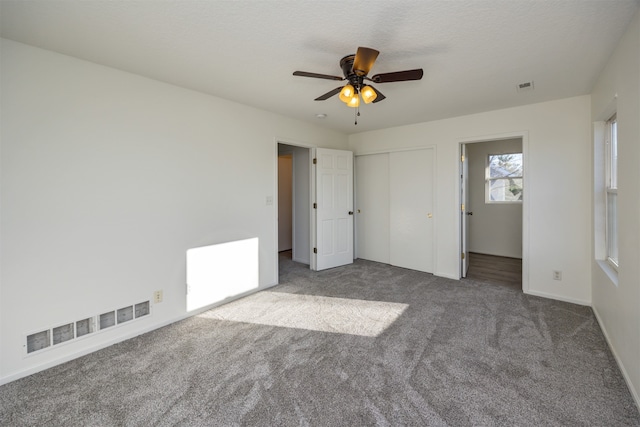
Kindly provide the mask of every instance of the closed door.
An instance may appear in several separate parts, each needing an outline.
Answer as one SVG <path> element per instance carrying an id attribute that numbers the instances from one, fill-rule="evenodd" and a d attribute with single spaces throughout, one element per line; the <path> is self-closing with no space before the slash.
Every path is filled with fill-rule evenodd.
<path id="1" fill-rule="evenodd" d="M 397 266 L 432 273 L 434 272 L 434 202 L 434 159 L 433 148 L 389 153 L 389 165 L 390 177 L 389 181 L 390 207 L 390 263 Z"/>
<path id="2" fill-rule="evenodd" d="M 357 257 L 363 259 L 390 264 L 389 225 L 390 221 L 389 192 L 389 153 L 366 155 L 356 157 L 356 201 Z"/>
<path id="3" fill-rule="evenodd" d="M 316 167 L 316 242 L 317 246 L 316 263 L 316 269 L 321 270 L 353 263 L 353 153 L 348 151 L 325 149 L 317 148 L 316 153 L 317 162 Z"/>

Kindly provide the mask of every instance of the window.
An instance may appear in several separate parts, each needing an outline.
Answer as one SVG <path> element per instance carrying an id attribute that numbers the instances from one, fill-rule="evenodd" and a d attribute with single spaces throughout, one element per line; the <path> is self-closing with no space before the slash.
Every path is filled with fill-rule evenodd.
<path id="1" fill-rule="evenodd" d="M 522 153 L 511 153 L 509 154 L 490 154 L 487 159 L 486 176 L 486 203 L 521 203 L 523 195 L 523 162 Z"/>
<path id="2" fill-rule="evenodd" d="M 618 219 L 617 210 L 617 165 L 618 161 L 617 142 L 617 122 L 615 114 L 612 118 L 607 121 L 605 138 L 606 144 L 606 250 L 607 259 L 614 267 L 618 268 L 618 230 L 617 223 Z"/>

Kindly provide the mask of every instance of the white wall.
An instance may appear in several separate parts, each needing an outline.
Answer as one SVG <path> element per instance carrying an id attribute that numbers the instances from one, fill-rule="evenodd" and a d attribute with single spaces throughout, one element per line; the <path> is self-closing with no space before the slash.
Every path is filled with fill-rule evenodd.
<path id="1" fill-rule="evenodd" d="M 284 138 L 322 147 L 346 149 L 346 135 L 235 103 L 3 39 L 1 49 L 2 166 L 1 221 L 2 260 L 1 271 L 1 354 L 0 379 L 2 383 L 186 316 L 185 267 L 187 249 L 226 241 L 259 237 L 260 287 L 276 284 L 276 206 L 265 203 L 268 196 L 276 196 L 276 140 Z M 24 335 L 151 298 L 154 290 L 164 290 L 164 301 L 152 307 L 152 316 L 24 357 Z"/>
<path id="2" fill-rule="evenodd" d="M 460 220 L 459 169 L 460 142 L 498 139 L 507 135 L 522 134 L 525 138 L 523 142 L 527 187 L 524 209 L 529 215 L 525 218 L 524 231 L 528 239 L 528 247 L 523 248 L 525 257 L 529 253 L 528 268 L 523 286 L 525 292 L 585 304 L 591 303 L 591 272 L 585 268 L 590 262 L 591 221 L 590 196 L 590 96 L 580 96 L 566 99 L 376 131 L 350 135 L 349 146 L 357 155 L 393 149 L 433 145 L 437 146 L 436 203 L 436 275 L 458 278 L 460 254 Z M 555 281 L 552 277 L 553 270 L 563 270 L 563 281 Z"/>
<path id="3" fill-rule="evenodd" d="M 470 143 L 466 145 L 469 177 L 469 205 L 466 210 L 474 213 L 469 218 L 469 251 L 478 253 L 516 258 L 522 258 L 522 203 L 499 203 L 489 204 L 485 202 L 486 167 L 488 155 L 495 154 L 517 153 L 522 151 L 522 141 L 518 139 L 507 139 L 496 141 L 487 141 L 479 143 Z M 525 188 L 523 194 L 527 197 L 527 189 Z"/>
<path id="4" fill-rule="evenodd" d="M 608 119 L 613 113 L 617 113 L 618 129 L 618 223 L 619 231 L 618 244 L 620 265 L 617 274 L 607 274 L 607 270 L 597 258 L 604 258 L 604 188 L 603 184 L 604 148 L 597 132 L 594 155 L 595 169 L 594 192 L 595 229 L 594 252 L 590 263 L 593 276 L 593 307 L 633 393 L 637 403 L 640 407 L 640 246 L 640 169 L 640 13 L 636 15 L 594 87 L 592 95 L 592 121 L 599 122 Z"/>

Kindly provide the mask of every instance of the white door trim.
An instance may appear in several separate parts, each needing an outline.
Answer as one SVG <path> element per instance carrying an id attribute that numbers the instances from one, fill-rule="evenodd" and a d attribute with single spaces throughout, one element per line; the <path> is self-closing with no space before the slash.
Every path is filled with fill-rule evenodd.
<path id="1" fill-rule="evenodd" d="M 460 184 L 461 198 L 461 204 L 464 204 L 464 208 L 460 207 L 461 223 L 461 253 L 464 258 L 461 264 L 461 277 L 465 278 L 467 274 L 469 266 L 469 253 L 468 248 L 469 226 L 468 210 L 469 208 L 469 183 L 468 170 L 469 162 L 467 156 L 466 144 L 461 144 L 460 175 L 461 180 Z"/>

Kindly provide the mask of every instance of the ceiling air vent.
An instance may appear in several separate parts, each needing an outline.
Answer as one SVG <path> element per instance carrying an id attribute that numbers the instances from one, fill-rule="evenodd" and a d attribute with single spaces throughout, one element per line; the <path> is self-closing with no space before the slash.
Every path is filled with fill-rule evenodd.
<path id="1" fill-rule="evenodd" d="M 534 83 L 533 81 L 529 81 L 527 82 L 523 82 L 518 84 L 517 87 L 517 91 L 520 92 L 530 91 L 534 89 Z"/>

